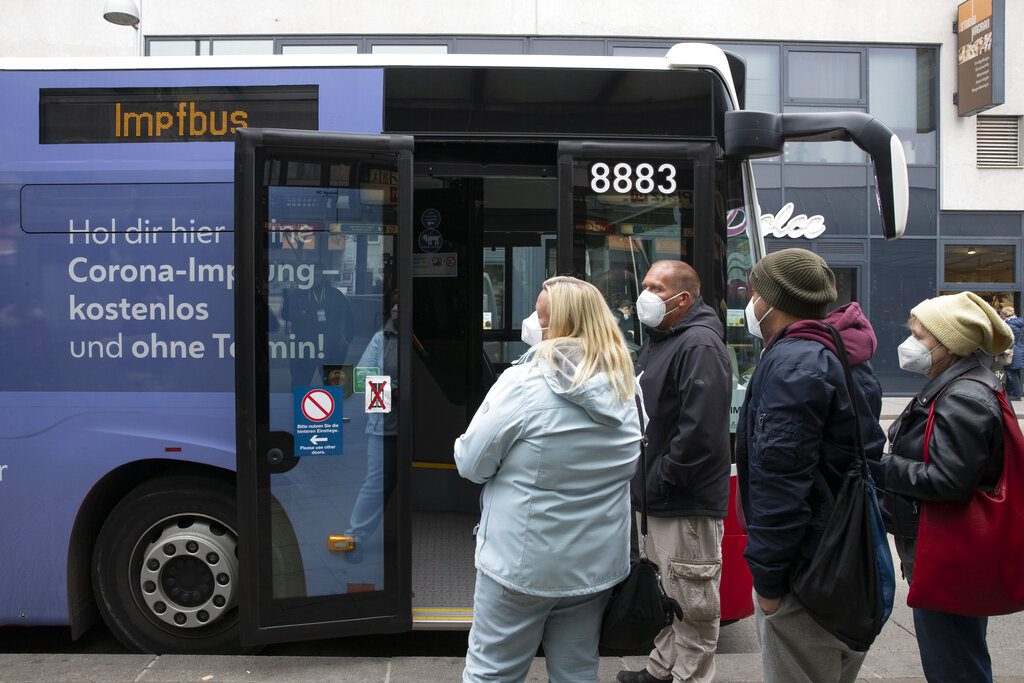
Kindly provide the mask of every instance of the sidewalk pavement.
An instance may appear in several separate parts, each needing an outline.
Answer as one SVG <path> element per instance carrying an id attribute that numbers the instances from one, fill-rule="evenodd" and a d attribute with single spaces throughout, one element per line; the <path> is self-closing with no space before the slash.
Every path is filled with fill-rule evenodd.
<path id="1" fill-rule="evenodd" d="M 882 400 L 881 420 L 896 420 L 913 396 L 895 396 L 885 395 Z M 1024 419 L 1024 401 L 1018 400 L 1010 402 L 1015 411 L 1018 419 Z"/>
<path id="2" fill-rule="evenodd" d="M 125 682 L 156 683 L 190 681 L 205 683 L 234 683 L 258 681 L 276 681 L 287 683 L 322 681 L 362 683 L 424 683 L 461 681 L 463 658 L 382 658 L 221 656 L 83 655 L 44 654 L 16 655 L 0 655 L 0 681 L 26 683 L 64 681 L 104 683 Z M 868 657 L 858 680 L 865 681 L 885 680 L 926 683 L 917 663 L 916 649 L 900 657 Z M 717 655 L 715 682 L 720 683 L 762 682 L 760 654 Z M 605 657 L 601 659 L 598 682 L 612 682 L 621 668 L 640 669 L 644 664 L 644 657 Z M 994 666 L 995 680 L 1001 682 L 1024 682 L 1024 672 L 1022 652 L 1018 650 L 1015 667 L 1003 661 Z M 547 681 L 542 658 L 537 658 L 525 681 L 541 683 Z"/>

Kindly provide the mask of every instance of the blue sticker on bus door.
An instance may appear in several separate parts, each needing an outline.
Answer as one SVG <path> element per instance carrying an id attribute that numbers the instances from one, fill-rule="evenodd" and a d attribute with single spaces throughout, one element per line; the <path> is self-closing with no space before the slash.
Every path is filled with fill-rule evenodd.
<path id="1" fill-rule="evenodd" d="M 342 435 L 344 387 L 323 386 L 321 387 L 298 387 L 294 389 L 295 409 L 294 453 L 295 457 L 341 455 L 343 451 Z"/>

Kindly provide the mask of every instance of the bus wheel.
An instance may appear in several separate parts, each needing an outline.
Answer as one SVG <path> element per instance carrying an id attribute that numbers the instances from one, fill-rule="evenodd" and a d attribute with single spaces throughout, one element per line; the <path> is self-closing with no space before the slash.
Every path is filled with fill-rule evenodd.
<path id="1" fill-rule="evenodd" d="M 238 633 L 238 590 L 239 579 L 234 488 L 224 482 L 196 476 L 178 476 L 151 480 L 137 487 L 114 508 L 101 529 L 93 557 L 92 577 L 97 602 L 106 623 L 121 643 L 133 651 L 155 653 L 228 653 L 241 651 Z"/>

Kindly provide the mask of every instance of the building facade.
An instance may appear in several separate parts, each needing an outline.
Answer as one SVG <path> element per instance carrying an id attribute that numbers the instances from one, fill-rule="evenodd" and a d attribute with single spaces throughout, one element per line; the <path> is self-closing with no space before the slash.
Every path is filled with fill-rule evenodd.
<path id="1" fill-rule="evenodd" d="M 139 30 L 104 22 L 101 4 L 67 0 L 7 0 L 7 37 L 0 45 L 0 57 L 149 56 L 280 54 L 409 51 L 463 53 L 661 55 L 676 41 L 710 41 L 747 59 L 747 109 L 793 112 L 855 110 L 877 115 L 901 137 L 909 166 L 910 214 L 906 235 L 895 243 L 883 240 L 874 195 L 872 168 L 864 154 L 851 143 L 789 143 L 782 157 L 755 162 L 755 174 L 762 214 L 776 215 L 781 228 L 765 240 L 768 251 L 799 245 L 820 253 L 837 272 L 841 299 L 859 301 L 874 323 L 880 344 L 875 364 L 887 393 L 908 393 L 919 387 L 921 379 L 899 369 L 895 349 L 908 333 L 904 326 L 911 307 L 925 297 L 969 288 L 996 304 L 1024 305 L 1024 173 L 1021 149 L 1021 119 L 1024 112 L 1024 55 L 1013 38 L 1024 34 L 1024 2 L 1005 0 L 1005 103 L 972 116 L 960 116 L 956 105 L 958 50 L 957 0 L 775 2 L 729 0 L 713 3 L 656 1 L 560 0 L 424 3 L 406 0 L 360 5 L 322 0 L 290 4 L 266 1 L 142 3 Z M 822 215 L 825 229 L 813 238 L 786 233 L 783 211 L 791 203 L 796 214 Z"/>

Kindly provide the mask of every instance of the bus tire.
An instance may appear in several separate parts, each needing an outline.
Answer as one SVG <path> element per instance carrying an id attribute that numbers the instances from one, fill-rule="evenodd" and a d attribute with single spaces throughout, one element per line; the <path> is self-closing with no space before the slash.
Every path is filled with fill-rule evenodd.
<path id="1" fill-rule="evenodd" d="M 176 476 L 153 479 L 140 485 L 117 504 L 103 524 L 93 553 L 92 580 L 98 607 L 108 627 L 124 646 L 138 653 L 242 653 L 239 637 L 238 616 L 239 583 L 235 489 L 224 481 L 198 476 Z"/>

